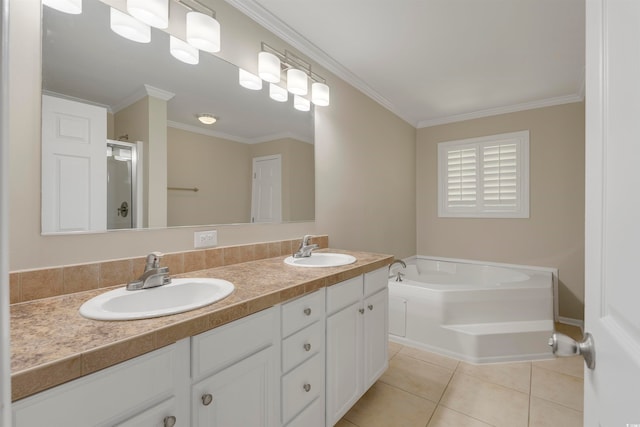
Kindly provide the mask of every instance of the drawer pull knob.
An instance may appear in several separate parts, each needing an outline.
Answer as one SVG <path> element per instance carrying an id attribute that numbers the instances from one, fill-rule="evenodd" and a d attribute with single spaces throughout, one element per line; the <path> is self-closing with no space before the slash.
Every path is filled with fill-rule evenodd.
<path id="1" fill-rule="evenodd" d="M 364 310 L 365 312 L 364 308 L 361 308 L 358 310 L 360 314 L 364 314 Z"/>
<path id="2" fill-rule="evenodd" d="M 304 392 L 309 392 L 311 389 L 311 385 L 307 383 L 308 384 L 304 384 L 303 389 L 306 391 Z"/>
<path id="3" fill-rule="evenodd" d="M 203 405 L 207 406 L 211 403 L 213 399 L 212 395 L 207 393 L 207 394 L 202 395 L 202 397 L 201 397 Z"/>
<path id="4" fill-rule="evenodd" d="M 369 310 L 373 310 L 373 307 L 375 307 L 371 304 L 369 304 L 368 307 Z"/>
<path id="5" fill-rule="evenodd" d="M 303 311 L 305 315 L 310 316 L 312 311 L 311 308 L 305 308 L 304 311 Z"/>
<path id="6" fill-rule="evenodd" d="M 176 423 L 176 417 L 174 416 L 168 416 L 164 418 L 164 427 L 174 427 Z"/>
<path id="7" fill-rule="evenodd" d="M 308 352 L 308 350 L 309 352 L 311 348 L 311 344 L 309 343 L 305 343 L 303 347 L 304 347 L 304 350 Z"/>

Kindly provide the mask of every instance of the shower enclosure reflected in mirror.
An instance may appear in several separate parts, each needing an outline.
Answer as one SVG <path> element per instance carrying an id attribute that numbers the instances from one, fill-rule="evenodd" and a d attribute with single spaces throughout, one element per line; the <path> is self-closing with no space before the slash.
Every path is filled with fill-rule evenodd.
<path id="1" fill-rule="evenodd" d="M 83 14 L 71 16 L 43 6 L 43 95 L 103 108 L 106 129 L 100 138 L 105 172 L 126 167 L 131 171 L 132 199 L 126 203 L 109 188 L 96 204 L 91 202 L 78 211 L 78 189 L 90 192 L 83 183 L 55 208 L 71 217 L 82 217 L 82 227 L 53 225 L 45 226 L 47 201 L 55 198 L 56 190 L 43 178 L 43 233 L 86 231 L 102 231 L 106 229 L 247 223 L 255 221 L 252 191 L 255 182 L 254 159 L 280 155 L 280 216 L 272 221 L 308 221 L 314 219 L 314 198 L 313 113 L 294 110 L 291 99 L 286 103 L 274 102 L 269 97 L 267 84 L 259 91 L 251 91 L 238 86 L 238 68 L 211 54 L 201 52 L 199 65 L 188 65 L 178 61 L 169 54 L 169 34 L 153 28 L 151 42 L 147 44 L 136 43 L 116 35 L 109 28 L 109 6 L 100 0 L 83 0 Z M 103 153 L 108 152 L 107 139 L 136 146 L 137 168 L 123 159 L 126 150 L 112 145 L 110 158 Z M 210 113 L 219 119 L 214 125 L 201 124 L 197 119 L 199 113 Z M 107 217 L 92 225 L 85 216 L 94 211 L 105 212 Z M 43 156 L 45 151 L 45 113 L 43 109 Z M 65 212 L 65 207 L 75 205 L 75 211 Z M 47 167 L 43 158 L 43 176 Z M 64 172 L 74 170 L 65 165 Z"/>

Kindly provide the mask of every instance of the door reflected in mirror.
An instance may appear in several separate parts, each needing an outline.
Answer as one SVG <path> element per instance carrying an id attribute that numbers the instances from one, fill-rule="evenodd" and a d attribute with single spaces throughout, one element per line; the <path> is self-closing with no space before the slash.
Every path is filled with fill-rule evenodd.
<path id="1" fill-rule="evenodd" d="M 251 91 L 238 86 L 238 68 L 209 53 L 201 52 L 199 65 L 188 65 L 173 58 L 169 52 L 169 34 L 153 28 L 150 43 L 143 44 L 124 39 L 111 31 L 109 25 L 110 7 L 98 0 L 84 0 L 81 15 L 65 14 L 44 6 L 42 61 L 43 98 L 72 101 L 89 110 L 96 107 L 103 112 L 104 130 L 96 137 L 102 154 L 96 164 L 78 160 L 82 156 L 70 151 L 62 157 L 58 148 L 47 149 L 51 132 L 56 133 L 65 120 L 54 119 L 43 109 L 43 171 L 42 203 L 43 233 L 90 231 L 129 227 L 136 228 L 266 222 L 309 221 L 315 219 L 313 113 L 296 111 L 291 101 L 283 103 L 270 100 L 267 84 L 259 91 Z M 279 181 L 275 175 L 266 186 L 254 167 L 255 159 L 280 157 Z M 117 191 L 106 186 L 120 172 L 128 172 Z M 218 118 L 214 124 L 206 125 L 197 120 L 200 114 L 209 114 Z M 136 150 L 131 160 L 125 159 L 127 143 Z M 82 127 L 66 127 L 73 139 Z M 63 117 L 74 116 L 73 112 L 62 112 Z M 122 199 L 122 192 L 132 194 Z"/>

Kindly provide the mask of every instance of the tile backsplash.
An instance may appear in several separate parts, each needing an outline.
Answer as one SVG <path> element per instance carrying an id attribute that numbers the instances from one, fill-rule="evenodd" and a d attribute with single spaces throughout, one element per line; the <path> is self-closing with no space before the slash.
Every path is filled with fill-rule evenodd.
<path id="1" fill-rule="evenodd" d="M 144 270 L 145 256 L 127 259 L 113 260 L 101 262 L 13 272 L 9 273 L 10 299 L 11 304 L 123 284 L 140 276 Z M 169 267 L 170 274 L 179 274 L 273 257 L 289 255 L 297 249 L 301 239 L 287 240 L 213 248 L 198 250 L 164 254 L 161 264 Z M 318 244 L 320 248 L 328 248 L 328 235 L 313 237 L 312 242 Z"/>

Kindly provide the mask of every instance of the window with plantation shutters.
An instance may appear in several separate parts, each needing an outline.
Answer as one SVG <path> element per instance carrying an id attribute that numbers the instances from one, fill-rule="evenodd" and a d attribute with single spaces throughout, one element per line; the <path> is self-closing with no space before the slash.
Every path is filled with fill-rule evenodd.
<path id="1" fill-rule="evenodd" d="M 529 175 L 528 171 L 529 131 L 511 133 L 454 141 L 445 142 L 438 144 L 438 156 L 439 202 L 438 213 L 440 217 L 470 217 L 529 218 Z"/>

